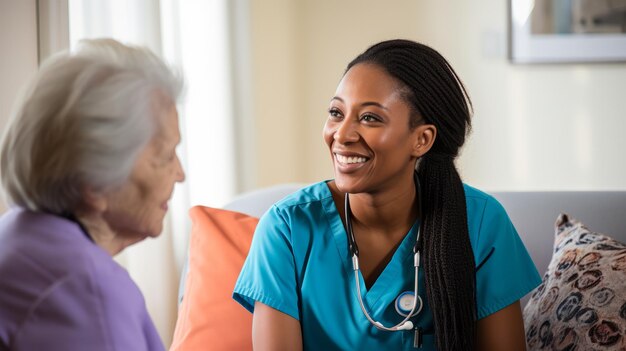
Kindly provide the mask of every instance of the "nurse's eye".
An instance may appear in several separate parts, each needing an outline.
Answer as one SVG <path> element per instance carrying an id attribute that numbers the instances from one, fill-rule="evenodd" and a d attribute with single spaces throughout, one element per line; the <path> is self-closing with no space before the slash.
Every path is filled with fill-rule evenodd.
<path id="1" fill-rule="evenodd" d="M 360 120 L 369 123 L 377 122 L 381 122 L 382 120 L 381 118 L 373 114 L 369 114 L 369 113 L 361 116 Z"/>
<path id="2" fill-rule="evenodd" d="M 329 118 L 334 119 L 339 119 L 343 117 L 341 112 L 339 109 L 335 108 L 331 108 L 328 110 Z"/>

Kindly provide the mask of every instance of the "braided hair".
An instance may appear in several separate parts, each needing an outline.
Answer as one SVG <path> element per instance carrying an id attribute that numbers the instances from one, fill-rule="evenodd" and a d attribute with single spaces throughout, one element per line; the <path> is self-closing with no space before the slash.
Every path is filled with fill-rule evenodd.
<path id="1" fill-rule="evenodd" d="M 418 161 L 417 170 L 422 186 L 422 201 L 424 208 L 420 210 L 422 214 L 423 251 L 427 298 L 433 312 L 437 345 L 440 350 L 474 350 L 476 338 L 476 314 L 474 257 L 469 237 L 464 189 L 454 161 L 471 127 L 472 105 L 464 86 L 455 72 L 442 55 L 428 46 L 407 40 L 391 40 L 376 44 L 350 62 L 346 70 L 360 63 L 374 64 L 382 68 L 390 75 L 402 83 L 402 95 L 413 111 L 408 128 L 414 129 L 423 120 L 437 128 L 437 135 L 431 150 Z"/>

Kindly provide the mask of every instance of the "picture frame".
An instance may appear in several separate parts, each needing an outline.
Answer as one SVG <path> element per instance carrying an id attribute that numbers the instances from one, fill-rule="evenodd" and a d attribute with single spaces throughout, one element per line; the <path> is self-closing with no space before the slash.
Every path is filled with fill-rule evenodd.
<path id="1" fill-rule="evenodd" d="M 593 62 L 626 62 L 626 0 L 509 0 L 509 59 L 514 63 L 570 63 Z"/>

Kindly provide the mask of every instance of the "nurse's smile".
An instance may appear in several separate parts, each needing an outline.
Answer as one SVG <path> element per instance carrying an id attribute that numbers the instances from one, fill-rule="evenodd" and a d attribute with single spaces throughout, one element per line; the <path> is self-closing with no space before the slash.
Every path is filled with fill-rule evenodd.
<path id="1" fill-rule="evenodd" d="M 336 168 L 338 172 L 347 173 L 354 172 L 364 167 L 370 159 L 370 158 L 358 154 L 342 152 L 335 152 L 334 156 Z"/>

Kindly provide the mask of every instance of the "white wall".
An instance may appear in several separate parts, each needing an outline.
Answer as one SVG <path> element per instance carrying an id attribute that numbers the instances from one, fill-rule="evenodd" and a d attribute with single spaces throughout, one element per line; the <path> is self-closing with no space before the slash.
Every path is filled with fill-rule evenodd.
<path id="1" fill-rule="evenodd" d="M 36 0 L 0 0 L 0 120 L 0 132 L 3 131 L 14 105 L 15 99 L 23 90 L 25 84 L 28 80 L 37 71 L 37 51 Z M 4 202 L 0 200 L 0 214 L 5 208 Z"/>
<path id="2" fill-rule="evenodd" d="M 448 58 L 468 87 L 475 109 L 474 130 L 458 163 L 465 181 L 486 190 L 626 190 L 626 160 L 621 151 L 626 149 L 626 98 L 626 63 L 592 64 L 513 65 L 506 59 L 507 31 L 507 0 L 485 0 L 478 6 L 468 1 L 416 0 L 327 0 L 305 1 L 253 0 L 252 12 L 254 51 L 254 72 L 255 112 L 260 125 L 258 145 L 259 186 L 285 181 L 315 181 L 332 177 L 329 156 L 321 137 L 327 106 L 346 64 L 369 45 L 381 40 L 399 37 L 413 39 L 433 46 Z"/>
<path id="3" fill-rule="evenodd" d="M 2 53 L 0 57 L 0 101 L 0 126 L 4 126 L 12 109 L 16 96 L 25 83 L 37 70 L 37 33 L 35 0 L 0 0 L 0 49 Z"/>

